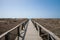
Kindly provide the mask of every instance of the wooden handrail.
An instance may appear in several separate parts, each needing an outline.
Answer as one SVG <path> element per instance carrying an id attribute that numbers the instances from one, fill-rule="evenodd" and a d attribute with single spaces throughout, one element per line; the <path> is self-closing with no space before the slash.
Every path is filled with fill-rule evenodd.
<path id="1" fill-rule="evenodd" d="M 7 34 L 15 29 L 25 22 L 28 20 L 26 20 L 24 21 L 13 28 L 7 31 L 0 35 L 0 39 L 1 38 Z"/>
<path id="2" fill-rule="evenodd" d="M 40 26 L 38 27 L 40 27 L 49 34 L 53 37 L 55 38 L 53 39 L 60 40 L 60 38 L 52 32 L 47 29 L 41 25 L 37 22 L 33 20 L 32 21 L 38 25 Z"/>

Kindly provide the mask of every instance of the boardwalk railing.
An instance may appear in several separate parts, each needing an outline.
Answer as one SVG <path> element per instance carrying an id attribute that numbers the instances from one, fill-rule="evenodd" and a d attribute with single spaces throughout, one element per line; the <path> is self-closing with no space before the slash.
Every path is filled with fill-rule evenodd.
<path id="1" fill-rule="evenodd" d="M 40 35 L 43 39 L 44 35 L 46 38 L 42 40 L 60 40 L 60 38 L 50 31 L 45 28 L 34 20 L 32 20 L 33 24 L 34 24 L 37 31 L 39 31 L 39 37 Z M 44 30 L 45 33 L 43 33 Z M 47 36 L 46 37 L 46 35 L 47 35 Z"/>
<path id="2" fill-rule="evenodd" d="M 17 29 L 17 36 L 18 36 L 17 40 L 19 40 L 19 37 L 21 37 L 20 30 L 20 29 L 24 30 L 23 29 L 25 26 L 24 37 L 23 35 L 22 40 L 24 40 L 25 35 L 28 24 L 28 21 L 30 20 L 26 20 L 24 21 L 13 28 L 4 33 L 0 35 L 0 40 L 1 40 L 1 38 L 5 37 L 5 39 L 3 40 L 11 40 L 9 38 L 10 32 L 14 30 L 15 29 Z M 22 25 L 21 29 L 20 26 L 20 25 Z M 2 30 L 3 30 L 3 29 L 2 28 Z M 12 36 L 12 38 L 13 38 L 13 37 Z"/>

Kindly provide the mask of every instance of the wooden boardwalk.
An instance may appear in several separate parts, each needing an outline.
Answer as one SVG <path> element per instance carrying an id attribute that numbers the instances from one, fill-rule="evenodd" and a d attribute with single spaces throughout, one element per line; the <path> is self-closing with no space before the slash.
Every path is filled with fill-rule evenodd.
<path id="1" fill-rule="evenodd" d="M 39 35 L 37 30 L 35 28 L 32 22 L 31 21 L 30 19 L 28 26 L 25 38 L 25 40 L 42 40 L 42 39 Z"/>

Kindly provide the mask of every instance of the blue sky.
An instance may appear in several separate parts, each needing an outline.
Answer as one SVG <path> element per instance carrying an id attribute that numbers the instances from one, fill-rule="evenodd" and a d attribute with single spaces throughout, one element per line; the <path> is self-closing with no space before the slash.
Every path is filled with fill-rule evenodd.
<path id="1" fill-rule="evenodd" d="M 60 18 L 60 0 L 0 0 L 0 18 Z"/>

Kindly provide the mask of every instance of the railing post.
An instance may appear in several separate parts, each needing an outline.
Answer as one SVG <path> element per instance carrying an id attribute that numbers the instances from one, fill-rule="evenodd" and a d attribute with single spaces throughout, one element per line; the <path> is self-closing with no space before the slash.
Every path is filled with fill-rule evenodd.
<path id="1" fill-rule="evenodd" d="M 21 27 L 22 31 L 24 27 L 24 22 L 22 25 L 22 29 Z"/>
<path id="2" fill-rule="evenodd" d="M 35 26 L 36 30 L 38 30 L 37 25 L 35 22 Z"/>
<path id="3" fill-rule="evenodd" d="M 50 34 L 51 40 L 55 40 L 57 39 L 53 38 Z"/>
<path id="4" fill-rule="evenodd" d="M 17 28 L 18 40 L 19 40 L 20 34 L 20 27 L 17 27 Z"/>
<path id="5" fill-rule="evenodd" d="M 48 40 L 52 40 L 50 38 L 50 34 L 48 34 Z"/>
<path id="6" fill-rule="evenodd" d="M 48 40 L 55 40 L 49 33 L 48 35 Z"/>
<path id="7" fill-rule="evenodd" d="M 5 36 L 5 40 L 9 40 L 10 39 L 9 36 L 10 33 L 7 33 Z"/>
<path id="8" fill-rule="evenodd" d="M 41 27 L 39 26 L 38 25 L 39 29 L 39 34 L 41 37 Z"/>

